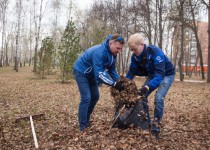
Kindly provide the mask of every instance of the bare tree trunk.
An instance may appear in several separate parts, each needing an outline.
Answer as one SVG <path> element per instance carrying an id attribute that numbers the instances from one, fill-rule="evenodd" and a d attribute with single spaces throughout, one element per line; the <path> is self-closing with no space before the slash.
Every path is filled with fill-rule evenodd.
<path id="1" fill-rule="evenodd" d="M 157 36 L 157 32 L 158 26 L 157 28 L 158 24 L 158 12 L 159 0 L 156 0 L 156 4 L 155 11 L 156 9 L 155 18 L 155 22 L 154 35 L 154 45 L 156 45 L 157 40 L 158 42 Z"/>
<path id="2" fill-rule="evenodd" d="M 22 52 L 21 54 L 22 50 L 20 46 L 19 51 L 20 49 L 19 58 L 19 66 L 22 67 L 22 57 L 21 59 Z"/>
<path id="3" fill-rule="evenodd" d="M 163 33 L 162 20 L 162 10 L 163 4 L 162 0 L 160 0 L 159 7 L 159 40 L 158 44 L 159 42 L 159 46 L 162 50 L 162 45 Z"/>
<path id="4" fill-rule="evenodd" d="M 177 58 L 179 51 L 180 47 L 179 49 L 180 46 L 178 40 L 179 40 L 178 36 L 179 36 L 178 30 L 180 29 L 176 26 L 175 26 L 173 34 L 173 41 L 172 39 L 173 43 L 173 60 L 171 56 L 171 59 L 173 62 L 175 69 L 177 68 Z M 172 54 L 171 55 L 172 57 Z"/>
<path id="5" fill-rule="evenodd" d="M 194 70 L 193 68 L 194 72 L 194 73 L 197 77 L 197 65 L 199 57 L 197 54 L 196 59 L 196 61 L 194 66 Z"/>
<path id="6" fill-rule="evenodd" d="M 198 41 L 197 46 L 199 56 L 200 60 L 199 58 L 200 62 L 200 66 L 201 68 L 200 69 L 202 77 L 202 80 L 206 79 L 205 78 L 204 72 L 203 59 L 201 47 L 199 40 L 198 38 L 198 40 L 197 43 Z"/>
<path id="7" fill-rule="evenodd" d="M 171 62 L 173 59 L 173 48 L 174 40 L 173 40 L 172 41 L 171 45 L 170 58 Z M 174 32 L 172 38 L 173 39 L 175 38 L 174 37 Z"/>
<path id="8" fill-rule="evenodd" d="M 121 74 L 122 73 L 121 68 L 122 57 L 122 53 L 118 54 L 118 73 Z"/>
<path id="9" fill-rule="evenodd" d="M 4 36 L 5 32 L 4 34 L 5 30 L 4 32 L 5 28 L 5 21 L 4 20 L 5 20 L 3 17 L 3 22 L 2 33 L 2 42 L 1 55 L 0 67 L 3 67 L 4 57 L 3 58 L 4 44 Z M 5 16 L 4 15 L 4 17 L 5 17 Z"/>
<path id="10" fill-rule="evenodd" d="M 185 64 L 185 73 L 187 77 L 188 74 L 188 55 L 187 54 L 186 41 L 187 43 L 186 38 L 186 33 L 184 33 L 184 43 L 183 44 L 184 52 L 185 60 L 184 58 Z"/>
<path id="11" fill-rule="evenodd" d="M 1 17 L 2 23 L 2 39 L 0 40 L 2 40 L 1 44 L 2 42 L 1 53 L 0 62 L 0 66 L 1 68 L 4 64 L 3 65 L 4 61 L 4 57 L 3 53 L 4 49 L 4 44 L 5 32 L 6 18 L 6 13 L 9 2 L 9 0 L 5 0 L 1 2 L 1 15 L 2 19 Z"/>
<path id="12" fill-rule="evenodd" d="M 207 78 L 207 82 L 210 83 L 210 7 L 209 5 L 208 7 L 208 67 Z M 210 0 L 209 0 L 209 4 L 210 6 Z"/>
<path id="13" fill-rule="evenodd" d="M 34 65 L 33 72 L 36 72 L 37 70 L 37 58 L 38 60 L 37 56 L 38 46 L 40 35 L 41 24 L 42 16 L 42 8 L 43 0 L 41 0 L 40 9 L 39 14 L 39 18 L 38 22 L 39 20 L 38 24 L 39 22 L 38 27 L 36 34 L 35 43 L 35 48 L 34 61 Z M 35 27 L 37 26 L 35 13 L 34 15 Z M 34 1 L 34 8 L 35 6 L 35 0 Z"/>
<path id="14" fill-rule="evenodd" d="M 19 43 L 20 29 L 21 18 L 22 4 L 22 0 L 18 0 L 20 1 L 16 2 L 17 12 L 18 17 L 17 20 L 17 24 L 18 28 L 17 26 L 16 42 L 16 51 L 15 58 L 15 62 L 14 71 L 15 69 L 17 73 L 18 71 L 18 61 L 19 63 L 18 59 L 19 61 L 18 55 L 19 47 Z"/>
<path id="15" fill-rule="evenodd" d="M 190 34 L 189 39 L 190 39 L 189 42 L 190 42 L 189 49 L 189 59 L 190 65 L 189 63 L 190 67 L 190 77 L 192 74 L 192 69 L 193 71 L 192 66 L 192 59 L 191 55 L 192 51 L 192 34 Z"/>
<path id="16" fill-rule="evenodd" d="M 17 33 L 16 38 L 16 47 L 15 58 L 14 71 L 15 69 L 17 73 L 18 71 L 18 48 L 19 46 L 18 43 L 19 45 L 18 41 L 19 39 L 17 38 L 19 38 Z"/>
<path id="17" fill-rule="evenodd" d="M 12 39 L 10 45 L 11 43 L 11 56 L 10 54 L 11 57 L 9 62 L 12 67 L 13 64 L 14 59 L 13 61 L 14 57 L 15 59 L 14 52 L 14 46 L 13 42 L 14 42 Z"/>
<path id="18" fill-rule="evenodd" d="M 52 3 L 53 7 L 52 5 L 54 11 L 54 15 L 53 28 L 53 32 L 52 30 L 53 34 L 52 32 L 54 42 L 55 44 L 55 54 L 57 53 L 59 45 L 59 37 L 57 32 L 58 30 L 58 24 L 59 14 L 61 7 L 61 0 L 53 0 Z M 56 65 L 56 57 L 54 57 L 53 60 L 53 67 L 52 65 L 53 69 L 54 69 Z M 70 7 L 73 7 L 71 6 L 72 4 L 72 2 L 70 0 Z"/>
<path id="19" fill-rule="evenodd" d="M 188 31 L 187 33 L 189 34 L 186 34 L 186 36 L 185 40 L 186 38 L 185 43 L 185 57 L 186 71 L 186 75 L 189 76 L 190 76 L 190 69 L 191 65 L 190 60 L 190 49 L 191 49 L 190 45 L 191 41 L 190 43 L 190 36 Z M 187 46 L 188 44 L 188 48 Z"/>
<path id="20" fill-rule="evenodd" d="M 8 55 L 8 42 L 4 42 L 6 43 L 5 46 L 5 66 L 9 66 Z"/>
<path id="21" fill-rule="evenodd" d="M 0 67 L 3 67 L 3 49 L 2 49 L 1 53 L 0 56 L 1 54 L 0 59 Z"/>
<path id="22" fill-rule="evenodd" d="M 210 83 L 210 0 L 209 0 L 207 5 L 207 2 L 205 0 L 201 0 L 202 3 L 207 7 L 208 11 L 208 61 L 207 76 L 207 83 Z"/>
<path id="23" fill-rule="evenodd" d="M 174 67 L 177 68 L 178 62 L 177 64 L 178 59 L 178 55 L 180 52 L 180 45 L 178 43 L 175 47 L 174 58 Z M 180 40 L 180 39 L 179 38 L 179 40 Z"/>
<path id="24" fill-rule="evenodd" d="M 63 66 L 62 79 L 62 84 L 65 83 L 65 70 L 66 64 L 64 62 Z M 65 59 L 65 58 L 64 57 L 64 59 Z"/>
<path id="25" fill-rule="evenodd" d="M 120 62 L 119 63 L 121 67 L 120 68 L 120 74 L 122 74 L 123 76 L 124 72 L 124 54 L 125 56 L 124 51 L 123 51 L 119 54 L 120 58 L 119 56 L 120 60 Z"/>
<path id="26" fill-rule="evenodd" d="M 30 7 L 30 29 L 29 33 L 30 31 L 29 36 L 29 43 L 30 41 L 29 46 L 29 66 L 31 66 L 32 60 L 32 26 L 31 28 L 32 20 L 32 10 Z"/>
<path id="27" fill-rule="evenodd" d="M 146 19 L 148 26 L 148 36 L 149 44 L 152 44 L 152 32 L 151 25 L 151 21 L 150 14 L 151 16 L 150 7 L 150 0 L 147 0 L 146 3 L 146 7 L 148 12 L 147 13 Z"/>
<path id="28" fill-rule="evenodd" d="M 191 8 L 191 12 L 193 20 L 193 28 L 195 35 L 197 46 L 199 56 L 200 60 L 200 65 L 201 69 L 202 79 L 205 79 L 204 73 L 203 60 L 202 52 L 200 42 L 198 36 L 198 32 L 195 19 L 195 15 L 191 0 L 189 0 L 189 3 Z"/>
<path id="29" fill-rule="evenodd" d="M 183 12 L 184 14 L 183 10 L 184 0 L 180 0 L 180 6 L 181 8 L 180 12 L 181 24 L 181 52 L 180 57 L 178 62 L 180 74 L 180 81 L 183 81 L 184 77 L 182 65 L 184 56 L 184 24 L 183 20 L 184 22 L 183 18 L 184 20 Z"/>
<path id="30" fill-rule="evenodd" d="M 169 42 L 170 36 L 169 38 L 170 34 L 170 27 L 168 27 L 167 31 L 166 42 L 165 49 L 164 47 L 165 53 L 167 56 L 171 54 L 169 51 L 169 46 L 171 43 Z M 173 40 L 172 42 L 173 45 Z M 172 39 L 173 39 L 173 38 L 172 37 Z"/>
<path id="31" fill-rule="evenodd" d="M 124 61 L 125 59 L 125 65 L 124 63 L 125 70 L 124 68 L 125 74 L 127 72 L 128 68 L 128 62 L 130 58 L 130 50 L 126 48 L 125 51 L 125 57 Z M 126 21 L 126 34 L 125 35 L 127 36 L 125 36 L 128 40 L 129 34 L 129 18 L 128 17 L 129 13 L 130 12 L 126 11 L 127 20 Z M 126 4 L 126 9 L 128 9 L 128 0 Z"/>
<path id="32" fill-rule="evenodd" d="M 37 56 L 39 55 L 37 53 L 38 49 L 37 51 L 38 45 L 38 35 L 37 26 L 36 15 L 35 11 L 36 13 L 35 9 L 36 10 L 35 6 L 36 6 L 35 0 L 34 1 L 34 16 L 35 30 L 35 44 L 34 57 L 34 61 L 33 72 L 36 73 L 37 67 L 37 58 L 38 60 Z"/>

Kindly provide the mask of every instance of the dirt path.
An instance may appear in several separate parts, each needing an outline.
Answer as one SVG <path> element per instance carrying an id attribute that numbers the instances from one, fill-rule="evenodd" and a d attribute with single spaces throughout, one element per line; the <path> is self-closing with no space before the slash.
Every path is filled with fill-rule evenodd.
<path id="1" fill-rule="evenodd" d="M 182 81 L 186 82 L 199 83 L 206 83 L 206 81 L 200 80 L 193 80 L 185 79 Z M 180 81 L 180 79 L 175 79 L 175 81 Z"/>
<path id="2" fill-rule="evenodd" d="M 74 80 L 69 84 L 60 84 L 54 75 L 45 80 L 40 80 L 33 76 L 30 68 L 26 67 L 21 69 L 18 73 L 14 72 L 11 68 L 0 68 L 0 149 L 35 149 L 29 121 L 25 120 L 15 123 L 17 118 L 44 113 L 44 117 L 34 121 L 34 123 L 40 149 L 98 149 L 149 149 L 190 149 L 201 149 L 206 150 L 210 148 L 210 84 L 205 83 L 175 82 L 169 92 L 165 100 L 165 111 L 161 131 L 161 140 L 158 142 L 152 137 L 148 131 L 143 131 L 139 129 L 133 129 L 123 130 L 113 129 L 109 131 L 111 124 L 113 113 L 113 101 L 110 95 L 109 87 L 105 86 L 100 87 L 101 95 L 99 103 L 97 105 L 92 118 L 94 124 L 84 133 L 80 133 L 78 129 L 77 111 L 79 100 L 79 94 Z M 153 99 L 154 95 L 151 95 L 149 101 L 151 116 L 153 111 Z M 144 79 L 140 78 L 135 80 L 139 88 Z"/>

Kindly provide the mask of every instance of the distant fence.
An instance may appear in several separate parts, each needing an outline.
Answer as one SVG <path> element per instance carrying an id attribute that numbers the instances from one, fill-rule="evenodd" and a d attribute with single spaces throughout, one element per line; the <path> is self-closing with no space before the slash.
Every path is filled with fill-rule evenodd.
<path id="1" fill-rule="evenodd" d="M 189 67 L 183 66 L 183 70 L 184 72 L 188 71 L 193 72 L 200 72 L 201 71 L 201 67 L 199 66 L 196 67 L 192 66 L 187 66 Z M 208 69 L 207 70 L 207 66 L 204 66 L 204 72 L 206 73 Z"/>

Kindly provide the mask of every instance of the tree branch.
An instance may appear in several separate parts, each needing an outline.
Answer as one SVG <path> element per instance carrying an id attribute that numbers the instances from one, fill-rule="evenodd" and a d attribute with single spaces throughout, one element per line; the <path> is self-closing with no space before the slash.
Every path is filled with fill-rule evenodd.
<path id="1" fill-rule="evenodd" d="M 209 10 L 209 5 L 204 1 L 206 0 L 201 0 L 201 1 Z"/>

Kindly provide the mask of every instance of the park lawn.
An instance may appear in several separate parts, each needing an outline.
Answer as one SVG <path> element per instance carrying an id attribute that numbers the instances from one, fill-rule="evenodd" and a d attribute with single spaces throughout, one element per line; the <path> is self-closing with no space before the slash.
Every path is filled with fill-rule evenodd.
<path id="1" fill-rule="evenodd" d="M 19 68 L 19 72 L 15 72 L 10 66 L 6 68 L 0 68 L 0 147 L 3 149 L 34 149 L 33 137 L 31 131 L 30 122 L 24 119 L 17 122 L 18 118 L 23 118 L 32 115 L 44 114 L 45 116 L 34 120 L 35 129 L 40 149 L 97 149 L 148 149 L 202 149 L 206 150 L 210 148 L 210 84 L 204 83 L 196 83 L 175 81 L 165 99 L 165 112 L 161 127 L 160 141 L 156 141 L 155 139 L 149 132 L 131 128 L 126 130 L 113 129 L 109 130 L 112 122 L 114 110 L 114 103 L 110 94 L 110 88 L 107 86 L 100 87 L 100 99 L 91 118 L 93 122 L 91 127 L 85 132 L 81 133 L 78 128 L 77 111 L 80 98 L 76 83 L 73 79 L 67 84 L 61 84 L 58 80 L 57 75 L 50 76 L 44 80 L 37 79 L 32 72 L 32 67 L 25 67 Z M 154 93 L 149 98 L 150 113 L 153 114 L 154 107 L 153 103 Z M 138 87 L 144 82 L 145 78 L 136 78 L 135 81 Z"/>

